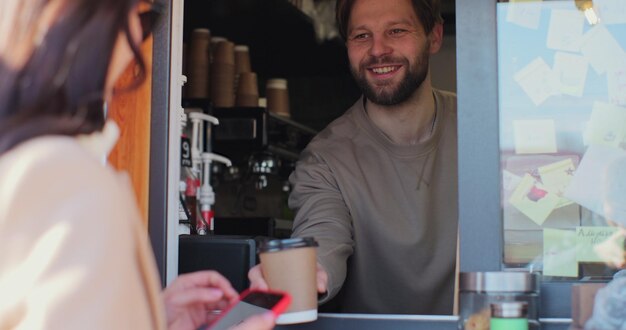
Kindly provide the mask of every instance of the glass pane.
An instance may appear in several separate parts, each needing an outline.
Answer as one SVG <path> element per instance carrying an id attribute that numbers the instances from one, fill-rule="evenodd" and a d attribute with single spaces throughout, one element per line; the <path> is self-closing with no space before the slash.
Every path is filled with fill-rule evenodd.
<path id="1" fill-rule="evenodd" d="M 626 0 L 565 1 L 524 1 L 498 2 L 497 13 L 500 137 L 504 234 L 503 268 L 518 268 L 541 272 L 552 280 L 590 279 L 609 277 L 624 264 L 624 241 L 626 222 L 626 21 Z"/>

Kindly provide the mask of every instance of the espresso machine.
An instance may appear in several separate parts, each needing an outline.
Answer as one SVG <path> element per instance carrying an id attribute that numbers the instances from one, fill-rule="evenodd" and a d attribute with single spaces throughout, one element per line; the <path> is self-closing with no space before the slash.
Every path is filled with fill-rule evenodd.
<path id="1" fill-rule="evenodd" d="M 236 107 L 234 108 L 214 108 L 212 114 L 220 120 L 220 125 L 213 128 L 211 138 L 213 151 L 229 158 L 233 166 L 227 167 L 217 163 L 213 168 L 212 181 L 216 193 L 215 214 L 215 234 L 258 235 L 276 237 L 288 237 L 291 232 L 293 216 L 286 203 L 291 189 L 288 180 L 300 153 L 317 132 L 277 113 L 269 113 L 265 107 Z"/>

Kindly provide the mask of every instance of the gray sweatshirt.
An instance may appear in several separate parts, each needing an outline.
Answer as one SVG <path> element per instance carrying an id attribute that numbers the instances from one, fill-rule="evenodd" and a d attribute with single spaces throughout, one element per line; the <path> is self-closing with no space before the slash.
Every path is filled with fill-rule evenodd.
<path id="1" fill-rule="evenodd" d="M 456 96 L 452 93 L 435 90 L 436 116 L 432 136 L 427 140 L 417 145 L 399 145 L 394 143 L 370 120 L 365 111 L 362 98 L 315 137 L 303 152 L 290 179 L 293 189 L 289 199 L 289 206 L 296 211 L 293 237 L 315 237 L 319 243 L 318 260 L 329 274 L 328 295 L 322 299 L 323 303 L 334 297 L 339 306 L 339 312 L 356 313 L 427 314 L 452 314 L 458 218 L 457 193 L 457 131 Z"/>

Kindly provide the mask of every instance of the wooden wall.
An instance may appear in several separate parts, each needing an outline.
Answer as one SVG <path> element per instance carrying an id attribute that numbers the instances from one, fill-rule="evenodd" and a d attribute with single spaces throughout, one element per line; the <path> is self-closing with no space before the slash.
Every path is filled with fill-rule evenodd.
<path id="1" fill-rule="evenodd" d="M 116 169 L 128 172 L 133 185 L 144 224 L 147 226 L 149 193 L 150 127 L 151 119 L 152 37 L 142 44 L 142 51 L 146 64 L 147 76 L 142 85 L 130 90 L 128 88 L 140 72 L 136 63 L 131 63 L 117 83 L 112 101 L 109 105 L 109 118 L 114 120 L 120 127 L 121 135 L 116 146 L 109 157 L 110 164 Z"/>

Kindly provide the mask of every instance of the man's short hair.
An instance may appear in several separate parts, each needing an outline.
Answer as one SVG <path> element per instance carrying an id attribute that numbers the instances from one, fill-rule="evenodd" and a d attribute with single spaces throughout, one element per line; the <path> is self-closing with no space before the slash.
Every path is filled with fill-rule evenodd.
<path id="1" fill-rule="evenodd" d="M 415 12 L 421 24 L 427 34 L 431 32 L 436 23 L 443 23 L 443 19 L 441 15 L 441 9 L 440 0 L 411 0 Z M 337 0 L 336 7 L 336 21 L 340 34 L 344 40 L 347 40 L 347 36 L 348 24 L 352 8 L 356 0 Z"/>

